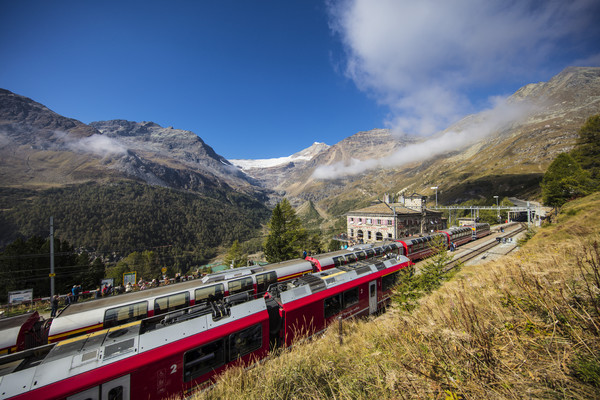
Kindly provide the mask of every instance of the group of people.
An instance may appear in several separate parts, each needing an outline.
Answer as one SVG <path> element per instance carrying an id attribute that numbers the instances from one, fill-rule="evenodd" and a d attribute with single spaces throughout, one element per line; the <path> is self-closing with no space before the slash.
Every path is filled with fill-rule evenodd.
<path id="1" fill-rule="evenodd" d="M 77 303 L 82 293 L 82 285 L 74 285 L 71 290 L 66 296 L 64 300 L 66 305 Z M 51 305 L 51 317 L 55 317 L 59 306 L 60 296 L 58 295 L 53 295 L 50 301 Z"/>
<path id="2" fill-rule="evenodd" d="M 124 286 L 120 285 L 114 288 L 110 283 L 106 283 L 96 289 L 94 297 L 97 299 L 115 294 L 126 293 L 139 290 L 145 290 L 154 287 L 160 286 L 161 282 L 161 276 L 157 279 L 153 279 L 151 282 L 147 282 L 142 279 L 139 280 L 137 284 L 129 282 Z M 74 285 L 70 292 L 64 297 L 65 306 L 71 304 L 77 303 L 83 293 L 81 285 Z M 50 301 L 51 309 L 51 318 L 55 317 L 59 308 L 60 296 L 58 295 L 53 295 Z M 174 279 L 170 279 L 165 276 L 162 277 L 162 283 L 167 284 L 171 281 L 178 282 L 186 280 L 187 277 L 182 276 L 181 274 L 177 273 Z"/>

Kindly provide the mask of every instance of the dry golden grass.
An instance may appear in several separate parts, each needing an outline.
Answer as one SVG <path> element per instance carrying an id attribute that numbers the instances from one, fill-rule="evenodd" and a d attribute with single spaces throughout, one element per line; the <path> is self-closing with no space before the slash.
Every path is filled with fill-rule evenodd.
<path id="1" fill-rule="evenodd" d="M 499 261 L 465 268 L 436 292 L 421 299 L 418 307 L 411 312 L 392 309 L 382 316 L 366 321 L 345 322 L 343 342 L 340 346 L 337 325 L 318 340 L 300 344 L 273 357 L 264 363 L 249 370 L 238 368 L 228 370 L 212 390 L 199 394 L 196 399 L 511 399 L 550 398 L 591 399 L 600 398 L 600 220 L 600 195 L 596 194 L 564 207 L 559 224 L 544 228 L 519 251 Z"/>

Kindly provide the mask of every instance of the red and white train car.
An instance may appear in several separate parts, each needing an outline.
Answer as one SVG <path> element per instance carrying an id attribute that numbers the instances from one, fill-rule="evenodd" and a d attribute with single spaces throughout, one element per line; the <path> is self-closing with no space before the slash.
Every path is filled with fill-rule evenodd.
<path id="1" fill-rule="evenodd" d="M 28 313 L 17 316 L 6 318 L 0 320 L 0 332 L 3 332 L 0 336 L 0 355 L 12 353 L 27 349 L 31 343 L 35 343 L 37 338 L 34 337 L 36 333 L 35 326 L 41 323 L 39 315 L 37 311 Z"/>
<path id="2" fill-rule="evenodd" d="M 358 263 L 304 276 L 296 280 L 281 284 L 269 291 L 281 306 L 281 311 L 284 321 L 281 337 L 286 346 L 290 346 L 301 334 L 301 337 L 317 334 L 325 329 L 329 324 L 340 316 L 344 319 L 370 315 L 381 311 L 390 302 L 392 289 L 396 282 L 400 271 L 413 264 L 406 256 L 398 256 L 389 259 L 372 263 Z"/>
<path id="3" fill-rule="evenodd" d="M 404 248 L 403 253 L 413 261 L 425 258 L 435 253 L 436 249 L 435 247 L 438 240 L 442 241 L 447 245 L 445 236 L 441 233 L 435 233 L 430 235 L 401 240 L 396 241 Z"/>
<path id="4" fill-rule="evenodd" d="M 364 244 L 351 247 L 347 249 L 330 252 L 306 257 L 306 260 L 311 262 L 315 271 L 322 271 L 333 268 L 352 263 L 357 261 L 371 259 L 383 256 L 388 254 L 395 255 L 403 255 L 401 246 L 394 242 L 384 244 Z"/>
<path id="5" fill-rule="evenodd" d="M 405 256 L 371 264 L 359 263 L 339 269 L 303 276 L 291 283 L 274 285 L 263 298 L 253 299 L 237 304 L 240 294 L 225 299 L 194 306 L 37 348 L 0 357 L 0 399 L 65 399 L 69 400 L 98 399 L 160 399 L 170 396 L 186 395 L 208 383 L 230 365 L 248 364 L 267 356 L 271 344 L 290 344 L 297 338 L 297 331 L 312 334 L 322 331 L 331 320 L 340 316 L 346 318 L 378 312 L 384 305 L 392 283 L 401 269 L 411 264 Z"/>
<path id="6" fill-rule="evenodd" d="M 453 227 L 448 229 L 444 231 L 439 231 L 446 235 L 447 241 L 448 244 L 453 243 L 457 246 L 464 244 L 472 240 L 473 231 L 471 226 L 463 226 L 459 227 Z"/>
<path id="7" fill-rule="evenodd" d="M 444 231 L 440 231 L 426 236 L 396 240 L 403 248 L 402 253 L 413 261 L 428 257 L 436 252 L 436 246 L 441 240 L 448 249 L 453 242 L 457 247 L 472 240 L 479 239 L 492 233 L 491 232 L 490 225 L 486 223 L 476 223 L 478 224 L 448 229 Z"/>
<path id="8" fill-rule="evenodd" d="M 479 239 L 483 237 L 491 234 L 491 228 L 489 224 L 487 223 L 476 223 L 475 226 L 471 226 L 473 233 L 475 239 Z"/>
<path id="9" fill-rule="evenodd" d="M 193 280 L 118 296 L 113 296 L 88 302 L 71 304 L 52 320 L 48 334 L 48 343 L 56 342 L 83 334 L 93 332 L 181 309 L 213 299 L 217 299 L 231 295 L 246 292 L 258 297 L 262 296 L 271 284 L 291 279 L 313 271 L 312 265 L 307 261 L 300 259 L 295 259 L 265 266 L 254 266 L 234 269 L 208 275 L 200 280 Z"/>

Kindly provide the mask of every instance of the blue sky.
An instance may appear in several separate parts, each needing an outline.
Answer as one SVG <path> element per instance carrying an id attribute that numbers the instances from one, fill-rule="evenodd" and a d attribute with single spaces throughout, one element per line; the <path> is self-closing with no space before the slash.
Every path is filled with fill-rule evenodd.
<path id="1" fill-rule="evenodd" d="M 0 86 L 39 102 L 60 114 L 86 122 L 111 119 L 155 122 L 161 125 L 193 131 L 225 158 L 265 158 L 289 155 L 320 141 L 331 145 L 361 130 L 387 127 L 397 132 L 431 135 L 467 114 L 489 108 L 496 97 L 509 95 L 525 84 L 547 80 L 569 65 L 600 66 L 600 3 L 596 0 L 555 1 L 459 0 L 450 1 L 358 0 L 326 1 L 309 0 L 121 1 L 0 1 Z"/>

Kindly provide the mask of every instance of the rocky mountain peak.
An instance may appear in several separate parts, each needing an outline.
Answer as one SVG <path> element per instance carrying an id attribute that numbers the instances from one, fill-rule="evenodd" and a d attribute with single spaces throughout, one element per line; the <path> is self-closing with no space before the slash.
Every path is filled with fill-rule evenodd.
<path id="1" fill-rule="evenodd" d="M 39 135 L 49 138 L 57 131 L 71 135 L 73 137 L 86 137 L 97 133 L 97 131 L 75 119 L 67 118 L 58 114 L 39 103 L 29 98 L 14 93 L 5 89 L 0 89 L 0 126 L 4 132 L 12 133 L 13 138 L 20 142 L 22 138 L 17 137 L 29 131 L 33 130 L 37 131 Z M 34 138 L 26 138 L 29 143 Z"/>

